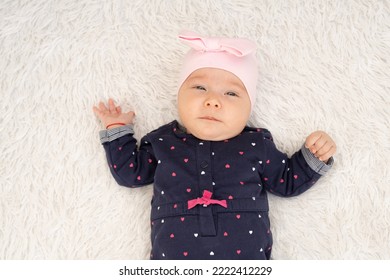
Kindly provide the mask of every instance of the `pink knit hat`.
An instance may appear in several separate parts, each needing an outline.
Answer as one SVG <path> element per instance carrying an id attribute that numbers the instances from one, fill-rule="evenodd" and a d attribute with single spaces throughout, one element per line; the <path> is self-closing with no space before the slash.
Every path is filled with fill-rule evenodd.
<path id="1" fill-rule="evenodd" d="M 258 73 L 255 51 L 256 46 L 254 42 L 243 38 L 228 38 L 206 37 L 200 36 L 193 32 L 185 31 L 178 34 L 181 41 L 192 48 L 185 56 L 183 65 L 179 79 L 179 88 L 191 73 L 200 68 L 216 68 L 225 70 L 231 72 L 239 78 L 245 86 L 251 101 L 252 109 L 256 99 L 256 89 Z"/>

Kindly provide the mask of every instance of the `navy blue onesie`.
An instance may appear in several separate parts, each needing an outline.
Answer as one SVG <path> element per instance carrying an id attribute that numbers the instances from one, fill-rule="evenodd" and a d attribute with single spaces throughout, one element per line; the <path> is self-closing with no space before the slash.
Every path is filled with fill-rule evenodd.
<path id="1" fill-rule="evenodd" d="M 136 187 L 154 183 L 154 191 L 151 206 L 151 238 L 152 248 L 150 259 L 270 259 L 272 247 L 272 237 L 268 212 L 267 192 L 284 197 L 299 195 L 311 187 L 321 176 L 327 172 L 333 163 L 333 158 L 327 165 L 317 159 L 304 147 L 290 158 L 276 149 L 269 130 L 246 127 L 239 136 L 223 141 L 204 141 L 186 133 L 176 120 L 145 135 L 138 146 L 131 126 L 127 126 L 101 131 L 100 136 L 112 174 L 119 184 L 128 187 Z"/>

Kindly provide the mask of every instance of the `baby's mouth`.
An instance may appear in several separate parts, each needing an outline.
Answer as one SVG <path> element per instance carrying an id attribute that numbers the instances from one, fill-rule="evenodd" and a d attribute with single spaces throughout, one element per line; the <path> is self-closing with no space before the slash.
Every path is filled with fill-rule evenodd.
<path id="1" fill-rule="evenodd" d="M 199 119 L 206 120 L 210 121 L 221 122 L 221 121 L 213 117 L 209 116 L 202 116 L 204 117 L 200 117 Z"/>

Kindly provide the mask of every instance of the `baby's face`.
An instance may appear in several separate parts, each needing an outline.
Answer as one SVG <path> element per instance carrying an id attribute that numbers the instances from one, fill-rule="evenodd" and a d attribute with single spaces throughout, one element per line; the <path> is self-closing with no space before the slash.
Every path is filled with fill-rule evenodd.
<path id="1" fill-rule="evenodd" d="M 251 106 L 251 102 L 245 87 L 239 78 L 230 72 L 224 70 L 213 68 L 203 68 L 195 71 L 188 77 L 179 89 L 178 98 L 178 105 L 179 115 L 182 123 L 189 133 L 202 140 L 217 141 L 225 140 L 237 136 L 244 129 L 250 116 Z"/>

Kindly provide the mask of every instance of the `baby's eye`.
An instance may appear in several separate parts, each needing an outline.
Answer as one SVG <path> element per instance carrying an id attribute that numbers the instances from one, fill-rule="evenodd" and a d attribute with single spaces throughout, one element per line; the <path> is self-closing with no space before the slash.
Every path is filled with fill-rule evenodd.
<path id="1" fill-rule="evenodd" d="M 234 92 L 227 92 L 226 95 L 235 97 L 239 97 L 237 96 L 239 95 Z"/>
<path id="2" fill-rule="evenodd" d="M 198 90 L 206 91 L 204 90 L 206 90 L 205 87 L 201 86 L 195 86 L 194 88 Z"/>

